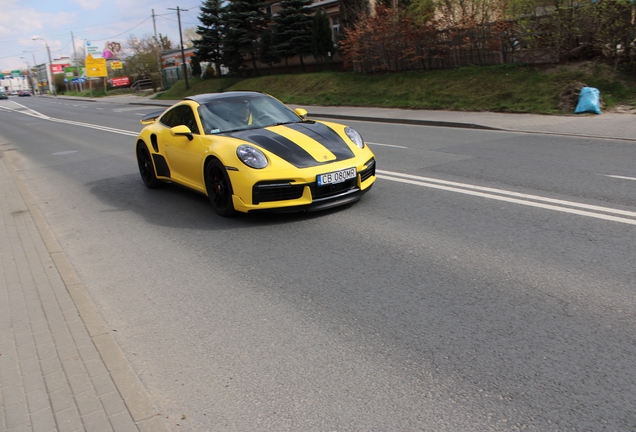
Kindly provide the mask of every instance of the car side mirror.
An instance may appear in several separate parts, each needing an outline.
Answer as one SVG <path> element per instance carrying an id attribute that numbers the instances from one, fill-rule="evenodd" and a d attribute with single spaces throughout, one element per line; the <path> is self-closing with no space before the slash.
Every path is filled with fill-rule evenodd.
<path id="1" fill-rule="evenodd" d="M 183 125 L 179 125 L 170 129 L 170 132 L 172 136 L 184 136 L 188 138 L 188 140 L 192 141 L 193 140 L 193 136 L 191 131 L 188 126 Z"/>
<path id="2" fill-rule="evenodd" d="M 307 110 L 306 110 L 302 108 L 297 108 L 293 111 L 303 120 L 306 120 L 306 118 L 308 114 Z"/>

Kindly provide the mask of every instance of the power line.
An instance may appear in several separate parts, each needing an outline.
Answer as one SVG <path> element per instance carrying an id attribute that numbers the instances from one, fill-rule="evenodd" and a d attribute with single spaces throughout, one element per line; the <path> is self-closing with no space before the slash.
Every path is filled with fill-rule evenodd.
<path id="1" fill-rule="evenodd" d="M 152 15 L 143 21 L 136 25 L 130 29 L 123 32 L 119 34 L 110 36 L 106 38 L 102 39 L 91 39 L 91 41 L 93 41 L 97 42 L 109 40 L 125 34 L 140 26 L 150 19 L 152 19 Z"/>

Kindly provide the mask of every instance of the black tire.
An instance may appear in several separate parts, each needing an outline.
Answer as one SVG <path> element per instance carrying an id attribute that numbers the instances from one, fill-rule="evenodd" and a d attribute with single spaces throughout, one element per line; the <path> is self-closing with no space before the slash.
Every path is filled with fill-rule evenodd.
<path id="1" fill-rule="evenodd" d="M 154 166 L 151 155 L 146 144 L 141 140 L 137 145 L 136 151 L 138 164 L 141 177 L 145 185 L 149 188 L 153 189 L 158 188 L 162 183 L 157 179 Z"/>
<path id="2" fill-rule="evenodd" d="M 212 159 L 206 164 L 205 171 L 205 183 L 209 199 L 215 211 L 220 215 L 226 217 L 234 216 L 236 212 L 233 205 L 232 198 L 233 192 L 230 180 L 224 165 L 217 159 Z"/>

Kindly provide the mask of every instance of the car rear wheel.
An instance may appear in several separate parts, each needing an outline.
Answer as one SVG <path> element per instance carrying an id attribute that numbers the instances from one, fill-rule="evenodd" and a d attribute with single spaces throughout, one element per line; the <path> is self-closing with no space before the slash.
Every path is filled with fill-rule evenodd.
<path id="1" fill-rule="evenodd" d="M 234 216 L 236 212 L 233 205 L 232 198 L 232 186 L 227 171 L 222 163 L 218 159 L 214 159 L 207 163 L 205 170 L 205 183 L 209 199 L 215 211 L 220 215 L 226 217 Z"/>
<path id="2" fill-rule="evenodd" d="M 151 155 L 148 148 L 144 142 L 140 141 L 137 145 L 137 150 L 136 150 L 139 169 L 141 177 L 145 185 L 149 188 L 153 189 L 159 187 L 162 183 L 157 179 Z"/>

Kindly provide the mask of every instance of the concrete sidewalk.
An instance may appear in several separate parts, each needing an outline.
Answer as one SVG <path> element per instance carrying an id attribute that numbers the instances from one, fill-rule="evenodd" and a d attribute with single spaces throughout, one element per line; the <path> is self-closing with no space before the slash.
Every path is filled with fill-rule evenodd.
<path id="1" fill-rule="evenodd" d="M 29 431 L 88 431 L 92 432 L 121 431 L 166 431 L 165 423 L 96 310 L 87 293 L 50 231 L 38 208 L 33 203 L 16 170 L 16 156 L 9 144 L 0 142 L 0 431 L 14 432 Z"/>

